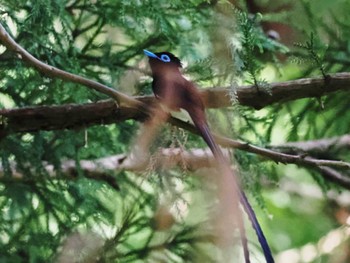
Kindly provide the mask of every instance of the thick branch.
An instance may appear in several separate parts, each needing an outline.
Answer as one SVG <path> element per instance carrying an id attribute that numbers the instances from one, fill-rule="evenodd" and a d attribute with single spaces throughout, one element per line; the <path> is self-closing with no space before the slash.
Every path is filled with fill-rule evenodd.
<path id="1" fill-rule="evenodd" d="M 83 127 L 99 124 L 108 124 L 127 120 L 128 119 L 143 120 L 147 114 L 147 110 L 145 110 L 145 105 L 151 105 L 156 102 L 154 96 L 143 96 L 141 97 L 135 97 L 130 99 L 140 102 L 138 106 L 143 105 L 141 109 L 136 110 L 133 106 L 122 105 L 118 105 L 112 100 L 102 100 L 97 103 L 92 103 L 80 105 L 44 106 L 23 108 L 19 109 L 8 109 L 0 110 L 1 123 L 0 130 L 1 134 L 12 132 L 23 132 L 43 130 L 52 130 Z M 243 105 L 259 108 L 275 102 L 279 102 L 307 97 L 318 97 L 321 93 L 333 92 L 339 90 L 350 90 L 350 74 L 346 73 L 338 73 L 330 77 L 331 81 L 329 83 L 333 82 L 332 86 L 322 87 L 323 79 L 317 78 L 304 79 L 272 84 L 271 93 L 267 94 L 263 93 L 257 94 L 256 88 L 249 86 L 240 87 L 236 89 L 236 95 L 239 102 Z M 201 92 L 207 108 L 216 108 L 227 107 L 232 105 L 229 88 L 211 88 Z M 64 120 L 61 119 L 64 115 Z"/>
<path id="2" fill-rule="evenodd" d="M 40 106 L 6 110 L 8 109 L 0 110 L 0 134 L 3 136 L 13 133 L 22 132 L 30 132 L 42 130 L 50 130 L 73 129 L 95 125 L 108 124 L 125 121 L 131 119 L 142 121 L 146 118 L 147 115 L 137 109 L 123 106 L 118 107 L 114 100 L 108 100 L 106 101 L 100 101 L 96 103 L 82 104 L 70 104 L 59 106 Z"/>
<path id="3" fill-rule="evenodd" d="M 322 77 L 300 79 L 283 82 L 272 83 L 270 84 L 267 92 L 263 92 L 259 89 L 260 93 L 254 86 L 248 86 L 237 89 L 237 98 L 240 104 L 253 107 L 256 109 L 260 109 L 264 107 L 278 102 L 279 103 L 303 98 L 320 97 L 326 94 L 342 90 L 345 91 L 350 91 L 350 73 L 345 72 L 343 73 L 339 73 L 328 75 L 326 80 Z"/>
<path id="4" fill-rule="evenodd" d="M 277 103 L 296 100 L 303 98 L 318 98 L 324 95 L 340 91 L 350 92 L 350 73 L 344 72 L 329 75 L 326 81 L 323 77 L 307 78 L 282 82 L 278 82 L 269 84 L 268 90 L 257 89 L 254 85 L 240 86 L 234 88 L 228 87 L 214 87 L 202 90 L 201 94 L 207 108 L 220 108 L 232 106 L 234 99 L 241 105 L 251 107 L 258 109 Z M 143 101 L 153 100 L 153 97 L 142 97 Z"/>

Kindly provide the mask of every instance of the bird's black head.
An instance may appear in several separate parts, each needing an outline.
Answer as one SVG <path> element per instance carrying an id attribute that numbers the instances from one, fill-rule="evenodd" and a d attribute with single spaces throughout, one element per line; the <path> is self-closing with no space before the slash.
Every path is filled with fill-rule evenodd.
<path id="1" fill-rule="evenodd" d="M 179 58 L 176 57 L 176 56 L 169 52 L 163 52 L 153 53 L 147 50 L 144 50 L 144 54 L 149 57 L 150 62 L 158 62 L 166 64 L 168 63 L 174 65 L 175 65 L 178 67 L 182 67 L 182 64 Z"/>

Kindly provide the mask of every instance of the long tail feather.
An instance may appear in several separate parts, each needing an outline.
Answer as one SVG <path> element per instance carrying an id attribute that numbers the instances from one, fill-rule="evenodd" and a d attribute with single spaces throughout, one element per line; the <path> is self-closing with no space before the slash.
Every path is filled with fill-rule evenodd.
<path id="1" fill-rule="evenodd" d="M 243 249 L 244 255 L 245 263 L 250 263 L 250 258 L 249 253 L 248 242 L 245 231 L 245 228 L 242 215 L 240 212 L 239 215 L 237 215 L 239 227 L 241 241 Z"/>
<path id="2" fill-rule="evenodd" d="M 274 263 L 274 261 L 270 248 L 253 209 L 250 204 L 244 192 L 239 188 L 238 183 L 236 185 L 237 191 L 239 195 L 240 201 L 245 211 L 249 218 L 256 233 L 264 254 L 267 263 Z M 225 161 L 223 154 L 221 150 L 214 140 L 212 135 L 207 124 L 205 123 L 197 123 L 198 118 L 192 118 L 197 128 L 200 132 L 203 138 L 210 148 L 216 158 L 221 162 Z M 249 259 L 249 254 L 246 236 L 243 227 L 243 232 L 240 228 L 241 235 L 241 239 L 245 257 L 246 262 L 250 262 Z"/>
<path id="3" fill-rule="evenodd" d="M 269 246 L 264 234 L 258 221 L 256 215 L 251 206 L 244 192 L 240 190 L 239 191 L 240 197 L 240 201 L 252 224 L 254 229 L 255 230 L 258 237 L 259 242 L 263 250 L 265 258 L 267 262 L 268 263 L 274 263 L 274 260 Z"/>

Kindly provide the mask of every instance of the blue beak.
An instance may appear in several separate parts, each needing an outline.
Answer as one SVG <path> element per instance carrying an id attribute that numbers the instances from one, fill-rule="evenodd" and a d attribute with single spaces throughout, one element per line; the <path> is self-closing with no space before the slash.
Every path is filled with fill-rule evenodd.
<path id="1" fill-rule="evenodd" d="M 149 51 L 144 49 L 143 51 L 146 56 L 154 58 L 158 58 L 159 59 L 155 54 Z"/>

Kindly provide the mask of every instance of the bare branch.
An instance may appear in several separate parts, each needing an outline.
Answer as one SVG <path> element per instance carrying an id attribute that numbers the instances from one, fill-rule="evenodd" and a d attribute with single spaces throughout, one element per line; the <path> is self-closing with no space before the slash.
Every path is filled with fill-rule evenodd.
<path id="1" fill-rule="evenodd" d="M 326 94 L 338 91 L 350 91 L 350 73 L 337 73 L 328 76 L 326 80 L 322 77 L 309 78 L 273 83 L 269 84 L 268 90 L 262 90 L 258 91 L 254 85 L 237 87 L 233 89 L 229 87 L 225 88 L 213 88 L 203 92 L 203 97 L 207 106 L 212 108 L 225 107 L 232 105 L 232 94 L 236 97 L 237 101 L 242 105 L 252 107 L 256 109 L 260 109 L 272 104 L 295 100 L 303 98 L 311 98 L 313 97 L 318 98 Z"/>
<path id="2" fill-rule="evenodd" d="M 204 168 L 210 168 L 215 166 L 215 160 L 210 149 L 195 149 L 188 151 L 178 148 L 172 148 L 170 149 L 162 149 L 140 166 L 139 162 L 131 157 L 124 154 L 111 156 L 94 160 L 84 160 L 80 161 L 80 168 L 86 177 L 96 180 L 101 180 L 106 182 L 113 186 L 117 185 L 117 178 L 112 175 L 123 170 L 135 172 L 144 172 L 147 168 L 158 169 L 170 169 L 176 167 L 190 171 L 195 171 Z M 318 165 L 324 161 L 320 160 L 310 159 L 305 163 L 299 160 L 299 165 L 304 166 L 311 167 L 315 169 L 328 181 L 332 182 L 350 190 L 350 178 L 344 175 L 338 171 L 330 167 Z M 52 165 L 45 165 L 45 169 L 51 178 L 60 179 L 68 179 L 72 180 L 76 179 L 78 174 L 75 161 L 70 160 L 62 163 L 60 175 L 59 178 Z M 4 172 L 0 164 L 0 181 L 4 182 L 9 181 L 20 181 L 31 180 L 27 177 L 24 177 L 22 173 L 16 169 L 13 163 L 11 166 L 12 173 L 11 177 L 4 176 Z M 274 154 L 278 157 L 278 152 Z M 224 154 L 228 154 L 227 150 Z"/>
<path id="3" fill-rule="evenodd" d="M 292 142 L 285 143 L 282 145 L 273 145 L 268 147 L 271 149 L 276 150 L 281 152 L 294 154 L 299 153 L 301 154 L 306 153 L 310 155 L 318 156 L 323 155 L 329 155 L 330 152 L 336 153 L 342 150 L 346 150 L 350 149 L 350 135 L 347 134 L 342 136 L 332 138 L 328 138 L 317 140 L 306 141 Z"/>
<path id="4" fill-rule="evenodd" d="M 137 109 L 123 106 L 119 106 L 112 100 L 107 100 L 94 103 L 82 104 L 68 104 L 60 106 L 44 106 L 28 107 L 16 109 L 4 109 L 0 110 L 0 134 L 3 136 L 13 133 L 22 132 L 30 132 L 42 130 L 52 130 L 73 129 L 95 125 L 108 124 L 125 121 L 131 119 L 142 121 L 148 116 Z"/>
<path id="5" fill-rule="evenodd" d="M 35 68 L 40 72 L 46 75 L 68 81 L 80 84 L 93 89 L 97 91 L 107 95 L 117 101 L 119 105 L 132 106 L 141 106 L 141 104 L 136 100 L 114 89 L 100 83 L 65 71 L 49 65 L 39 60 L 33 56 L 18 44 L 7 32 L 0 22 L 0 40 L 4 46 L 13 51 L 17 53 L 19 58 L 25 61 Z"/>
<path id="6" fill-rule="evenodd" d="M 337 184 L 347 189 L 350 189 L 350 177 L 348 176 L 344 176 L 338 171 L 329 167 L 323 166 L 318 166 L 320 167 L 316 167 L 316 169 L 326 180 Z"/>
<path id="7" fill-rule="evenodd" d="M 80 160 L 80 169 L 83 171 L 85 176 L 94 179 L 103 180 L 107 177 L 113 178 L 111 173 L 123 170 L 136 172 L 145 171 L 148 166 L 152 166 L 153 169 L 169 169 L 175 167 L 179 167 L 184 168 L 189 171 L 194 171 L 203 168 L 209 168 L 215 166 L 215 160 L 210 150 L 211 149 L 193 149 L 189 152 L 179 148 L 172 148 L 170 149 L 161 149 L 156 153 L 141 167 L 139 163 L 134 161 L 135 160 L 124 154 L 121 154 L 93 160 Z M 61 167 L 60 176 L 58 177 L 52 165 L 43 165 L 51 178 L 62 179 L 75 179 L 78 173 L 76 166 L 76 162 L 72 160 L 69 160 L 62 163 Z M 12 176 L 10 177 L 4 176 L 4 171 L 0 163 L 0 181 L 15 180 L 28 180 L 31 178 L 26 177 L 17 169 L 15 164 L 13 162 L 11 165 Z"/>
<path id="8" fill-rule="evenodd" d="M 341 161 L 325 160 L 320 159 L 312 158 L 303 154 L 292 154 L 284 153 L 269 149 L 264 148 L 240 141 L 217 135 L 214 135 L 216 141 L 222 146 L 228 148 L 233 148 L 257 154 L 273 161 L 286 164 L 287 163 L 296 164 L 304 166 L 331 166 L 341 168 L 350 169 L 350 163 L 345 162 Z M 170 123 L 174 125 L 185 129 L 193 133 L 199 134 L 194 126 L 188 123 L 175 118 L 171 118 Z"/>
<path id="9" fill-rule="evenodd" d="M 95 103 L 81 104 L 72 104 L 57 106 L 42 106 L 26 107 L 19 109 L 4 109 L 0 110 L 0 134 L 7 134 L 19 132 L 26 132 L 42 130 L 49 130 L 72 129 L 94 125 L 117 123 L 125 120 L 132 119 L 142 121 L 147 117 L 150 109 L 156 103 L 156 99 L 152 96 L 132 97 L 141 103 L 143 108 L 139 109 L 125 105 L 118 105 L 112 100 L 102 100 Z M 231 102 L 228 89 L 218 88 L 213 88 L 201 92 L 206 102 L 207 108 L 217 108 L 230 106 Z M 312 147 L 307 145 L 301 146 L 302 142 L 297 145 L 294 143 L 285 144 L 285 149 L 282 149 L 284 146 L 271 146 L 271 149 L 275 149 L 284 152 L 295 147 L 295 148 Z M 245 91 L 246 87 L 237 88 L 238 99 Z M 284 94 L 286 98 L 291 98 L 288 92 L 294 94 L 293 87 L 290 87 L 286 93 Z M 260 99 L 252 97 L 251 102 L 254 103 Z M 344 138 L 337 144 L 342 144 L 344 140 L 349 140 L 349 138 Z M 314 142 L 318 144 L 321 143 L 333 144 L 332 142 Z M 250 93 L 254 94 L 256 89 L 252 89 Z M 250 101 L 247 101 L 242 100 L 242 104 Z M 253 103 L 247 106 L 254 106 Z"/>

